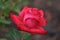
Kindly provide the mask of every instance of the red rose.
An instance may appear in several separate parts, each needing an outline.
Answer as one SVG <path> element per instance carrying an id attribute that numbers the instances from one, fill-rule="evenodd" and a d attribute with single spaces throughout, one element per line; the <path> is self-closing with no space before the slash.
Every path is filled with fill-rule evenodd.
<path id="1" fill-rule="evenodd" d="M 48 32 L 41 27 L 46 26 L 46 21 L 43 16 L 44 16 L 44 14 L 42 10 L 38 10 L 37 8 L 28 8 L 26 5 L 23 10 L 20 12 L 18 16 L 12 13 L 10 13 L 10 17 L 12 21 L 16 24 L 19 30 L 31 33 L 32 34 L 46 34 Z"/>

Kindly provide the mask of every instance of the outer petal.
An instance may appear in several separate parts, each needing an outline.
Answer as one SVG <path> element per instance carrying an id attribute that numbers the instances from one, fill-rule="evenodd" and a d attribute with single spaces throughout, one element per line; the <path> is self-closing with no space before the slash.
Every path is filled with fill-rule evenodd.
<path id="1" fill-rule="evenodd" d="M 18 31 L 19 30 L 26 32 L 30 32 L 27 30 L 29 30 L 26 26 L 22 25 L 19 25 L 18 27 Z"/>
<path id="2" fill-rule="evenodd" d="M 11 20 L 17 25 L 19 25 L 23 23 L 19 20 L 18 16 L 14 15 L 16 14 L 11 13 L 10 16 Z"/>
<path id="3" fill-rule="evenodd" d="M 42 18 L 44 15 L 44 14 L 43 10 L 40 10 L 39 13 Z"/>
<path id="4" fill-rule="evenodd" d="M 38 11 L 41 13 L 39 13 L 40 15 L 40 25 L 45 26 L 46 26 L 47 19 L 46 21 L 44 18 L 44 14 L 43 10 Z"/>
<path id="5" fill-rule="evenodd" d="M 36 34 L 40 34 L 44 35 L 47 34 L 47 31 L 42 28 L 42 27 L 35 29 L 34 28 L 32 29 L 27 28 L 25 25 L 19 25 L 18 28 L 19 30 L 30 33 L 33 35 Z"/>
<path id="6" fill-rule="evenodd" d="M 40 25 L 42 26 L 46 26 L 46 22 L 47 22 L 44 18 L 40 18 Z"/>
<path id="7" fill-rule="evenodd" d="M 33 34 L 40 34 L 44 35 L 48 32 L 42 28 L 38 28 L 40 29 L 30 29 L 30 33 Z"/>
<path id="8" fill-rule="evenodd" d="M 40 34 L 44 35 L 47 34 L 47 31 L 42 28 L 36 29 L 29 29 L 24 26 L 19 25 L 22 27 L 19 27 L 19 30 L 26 32 L 28 32 L 32 34 L 32 35 L 36 34 Z"/>
<path id="9" fill-rule="evenodd" d="M 23 20 L 23 18 L 27 9 L 28 9 L 28 6 L 25 6 L 21 12 L 19 14 L 21 20 Z"/>
<path id="10" fill-rule="evenodd" d="M 37 15 L 39 10 L 36 8 L 32 8 L 32 14 Z"/>

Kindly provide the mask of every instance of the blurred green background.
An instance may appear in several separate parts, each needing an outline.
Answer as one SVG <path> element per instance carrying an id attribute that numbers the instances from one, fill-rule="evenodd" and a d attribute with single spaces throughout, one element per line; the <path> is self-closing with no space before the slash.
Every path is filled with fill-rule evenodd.
<path id="1" fill-rule="evenodd" d="M 10 23 L 12 23 L 9 17 L 9 15 L 11 11 L 16 13 L 17 15 L 24 6 L 25 5 L 26 5 L 30 2 L 27 0 L 0 0 L 0 40 L 29 40 L 31 36 L 32 35 L 25 32 L 19 31 L 15 28 L 15 26 Z"/>

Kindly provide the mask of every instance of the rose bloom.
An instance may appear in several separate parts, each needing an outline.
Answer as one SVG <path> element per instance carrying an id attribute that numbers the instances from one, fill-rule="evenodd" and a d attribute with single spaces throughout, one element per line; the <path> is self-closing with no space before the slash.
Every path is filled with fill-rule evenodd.
<path id="1" fill-rule="evenodd" d="M 44 18 L 44 14 L 43 10 L 39 10 L 36 8 L 30 8 L 27 6 L 25 6 L 21 12 L 20 11 L 19 15 L 15 15 L 14 13 L 10 13 L 10 17 L 12 21 L 16 24 L 18 29 L 21 31 L 27 32 L 33 34 L 46 34 L 48 32 L 41 27 L 46 26 L 46 20 Z"/>

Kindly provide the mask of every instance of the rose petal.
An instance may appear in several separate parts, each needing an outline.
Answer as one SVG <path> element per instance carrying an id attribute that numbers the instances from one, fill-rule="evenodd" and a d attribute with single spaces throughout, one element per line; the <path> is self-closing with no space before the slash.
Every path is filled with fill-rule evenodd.
<path id="1" fill-rule="evenodd" d="M 10 16 L 11 20 L 17 25 L 23 24 L 22 23 L 19 19 L 17 15 L 16 17 L 16 15 L 11 13 Z"/>
<path id="2" fill-rule="evenodd" d="M 24 13 L 28 8 L 28 6 L 25 6 L 19 14 L 19 16 L 22 16 L 26 13 Z"/>
<path id="3" fill-rule="evenodd" d="M 40 10 L 39 12 L 41 18 L 42 16 L 43 18 L 44 14 L 43 10 Z"/>

